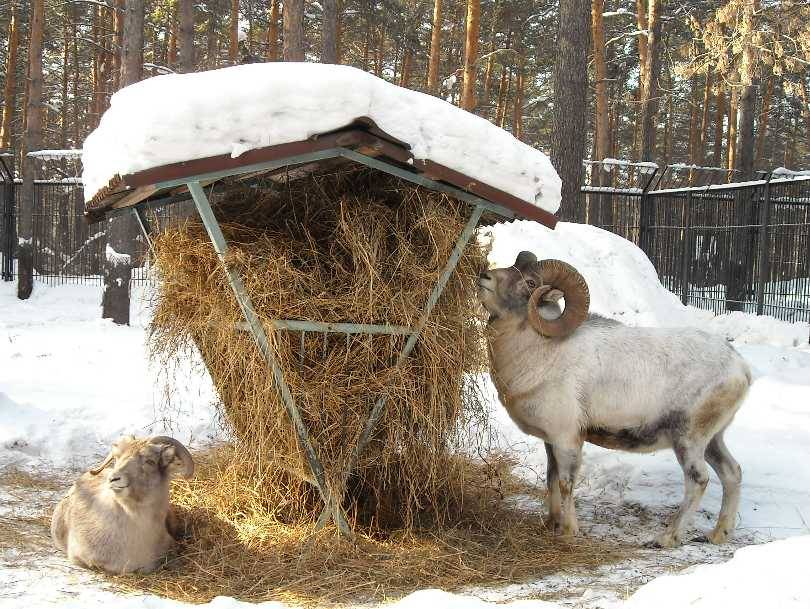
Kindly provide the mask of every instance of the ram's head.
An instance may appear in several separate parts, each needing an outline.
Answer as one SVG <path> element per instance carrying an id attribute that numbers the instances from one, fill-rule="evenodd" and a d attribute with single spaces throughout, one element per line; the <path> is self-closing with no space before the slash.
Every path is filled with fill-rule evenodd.
<path id="1" fill-rule="evenodd" d="M 478 277 L 479 296 L 484 306 L 493 318 L 515 317 L 527 319 L 536 332 L 544 336 L 555 338 L 568 336 L 587 318 L 590 300 L 588 287 L 583 277 L 570 265 L 558 260 L 539 260 L 530 252 L 524 251 L 519 254 L 511 267 L 486 270 Z M 559 299 L 564 299 L 564 310 L 559 314 Z"/>
<path id="2" fill-rule="evenodd" d="M 126 436 L 115 442 L 109 454 L 100 465 L 90 470 L 91 475 L 98 475 L 108 468 L 106 481 L 109 489 L 114 493 L 118 501 L 138 503 L 152 498 L 156 489 L 165 489 L 169 479 L 179 476 L 190 478 L 194 471 L 194 462 L 188 450 L 176 439 L 165 436 L 157 436 L 147 439 L 138 439 L 133 436 Z"/>

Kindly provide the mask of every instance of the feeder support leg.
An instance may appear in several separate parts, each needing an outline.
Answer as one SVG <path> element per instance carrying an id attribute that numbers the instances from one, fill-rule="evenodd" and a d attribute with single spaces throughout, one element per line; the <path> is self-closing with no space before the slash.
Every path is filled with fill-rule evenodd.
<path id="1" fill-rule="evenodd" d="M 433 309 L 437 303 L 469 241 L 474 234 L 481 216 L 485 209 L 483 205 L 476 205 L 461 234 L 425 305 L 424 309 L 405 345 L 399 355 L 395 365 L 397 368 L 402 365 L 416 345 L 420 335 L 426 324 Z M 344 474 L 340 492 L 345 486 L 345 481 L 354 469 L 360 456 L 371 439 L 376 427 L 383 415 L 387 400 L 386 396 L 380 396 L 377 400 L 366 423 Z M 322 527 L 329 519 L 331 510 L 328 505 L 321 514 L 316 527 Z"/>
<path id="2" fill-rule="evenodd" d="M 153 243 L 151 238 L 150 231 L 149 221 L 144 212 L 145 211 L 138 206 L 132 207 L 133 214 L 150 251 L 154 251 Z"/>
<path id="3" fill-rule="evenodd" d="M 280 396 L 297 435 L 300 444 L 303 449 L 322 499 L 342 534 L 353 538 L 351 530 L 341 510 L 340 503 L 332 501 L 326 480 L 324 470 L 310 441 L 308 431 L 283 376 L 283 372 L 277 362 L 261 322 L 256 313 L 243 282 L 236 269 L 227 263 L 226 257 L 228 246 L 218 222 L 215 217 L 207 197 L 200 183 L 193 180 L 187 184 L 201 219 L 207 231 L 218 257 L 224 268 L 235 297 L 247 322 L 249 330 L 256 344 L 271 370 L 276 388 Z"/>

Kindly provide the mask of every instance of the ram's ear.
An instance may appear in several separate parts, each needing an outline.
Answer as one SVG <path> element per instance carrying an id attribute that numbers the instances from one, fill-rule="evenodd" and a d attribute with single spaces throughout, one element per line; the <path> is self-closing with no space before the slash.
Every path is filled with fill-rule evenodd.
<path id="1" fill-rule="evenodd" d="M 176 457 L 176 452 L 174 446 L 170 445 L 166 445 L 160 448 L 160 464 L 161 468 L 168 468 L 178 461 Z"/>
<path id="2" fill-rule="evenodd" d="M 555 303 L 564 297 L 564 295 L 562 291 L 558 289 L 551 289 L 542 296 L 541 302 L 551 302 Z"/>

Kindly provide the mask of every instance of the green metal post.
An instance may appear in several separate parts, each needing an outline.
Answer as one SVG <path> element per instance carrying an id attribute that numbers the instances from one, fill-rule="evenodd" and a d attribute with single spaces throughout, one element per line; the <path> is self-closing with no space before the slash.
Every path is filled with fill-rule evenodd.
<path id="1" fill-rule="evenodd" d="M 270 367 L 277 389 L 303 449 L 317 486 L 325 505 L 341 532 L 348 537 L 353 537 L 351 530 L 341 510 L 340 503 L 332 501 L 325 477 L 324 470 L 310 441 L 308 431 L 283 376 L 282 371 L 276 360 L 261 322 L 256 313 L 243 282 L 237 271 L 226 263 L 227 244 L 218 222 L 215 217 L 207 197 L 200 183 L 193 180 L 187 184 L 199 214 L 206 229 L 219 259 L 227 274 L 228 279 L 237 301 L 249 326 L 251 334 L 257 346 Z"/>

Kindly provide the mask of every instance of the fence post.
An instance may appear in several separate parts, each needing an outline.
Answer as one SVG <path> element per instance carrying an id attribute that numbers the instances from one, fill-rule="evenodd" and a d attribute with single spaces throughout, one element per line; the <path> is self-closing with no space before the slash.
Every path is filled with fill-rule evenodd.
<path id="1" fill-rule="evenodd" d="M 759 230 L 758 256 L 759 262 L 759 270 L 756 297 L 756 311 L 757 315 L 762 315 L 764 310 L 764 288 L 770 273 L 770 263 L 769 240 L 768 230 L 770 219 L 770 183 L 772 176 L 769 172 L 764 185 L 764 194 L 761 205 L 758 232 Z"/>
<path id="2" fill-rule="evenodd" d="M 682 249 L 681 268 L 681 288 L 682 292 L 681 297 L 682 304 L 687 305 L 689 297 L 689 268 L 692 257 L 691 242 L 691 219 L 692 197 L 692 191 L 690 187 L 687 193 L 684 211 L 684 240 Z"/>
<path id="3" fill-rule="evenodd" d="M 14 280 L 14 260 L 16 244 L 16 216 L 15 212 L 16 206 L 14 159 L 13 153 L 1 152 L 0 157 L 0 178 L 2 190 L 0 194 L 0 234 L 2 238 L 0 245 L 0 254 L 2 258 L 2 268 L 0 268 L 0 279 L 9 282 Z"/>
<path id="4" fill-rule="evenodd" d="M 654 212 L 650 205 L 652 198 L 648 196 L 648 192 L 659 169 L 657 168 L 652 171 L 648 180 L 642 189 L 640 200 L 639 229 L 639 246 L 652 262 L 652 237 L 651 228 L 654 218 Z"/>

